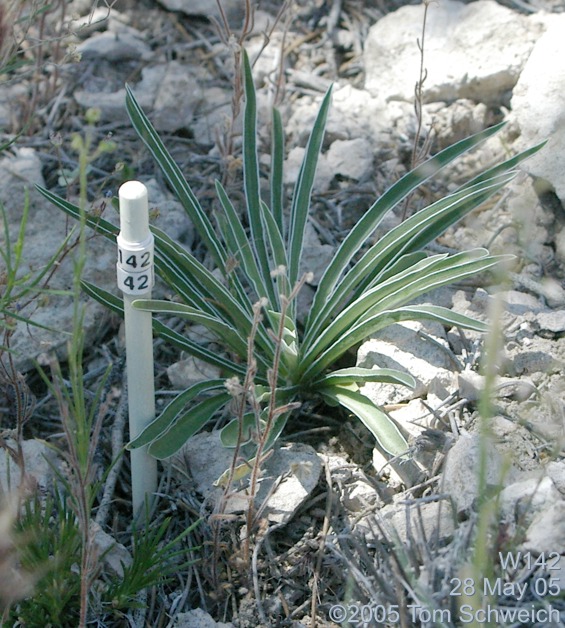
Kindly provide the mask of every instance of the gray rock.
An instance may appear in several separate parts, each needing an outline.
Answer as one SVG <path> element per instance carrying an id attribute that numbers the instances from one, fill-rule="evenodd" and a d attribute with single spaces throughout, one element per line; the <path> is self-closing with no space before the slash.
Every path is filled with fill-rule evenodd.
<path id="1" fill-rule="evenodd" d="M 184 613 L 180 613 L 176 616 L 172 625 L 172 628 L 233 628 L 233 624 L 231 622 L 227 623 L 223 622 L 217 622 L 205 611 L 203 609 L 197 608 Z"/>
<path id="2" fill-rule="evenodd" d="M 548 145 L 536 156 L 524 163 L 526 171 L 547 181 L 555 191 L 561 202 L 565 203 L 565 181 L 563 174 L 565 167 L 565 129 L 563 123 L 563 111 L 559 95 L 565 91 L 565 41 L 563 37 L 565 26 L 565 14 L 546 16 L 546 32 L 540 37 L 532 51 L 513 91 L 511 106 L 522 133 L 520 143 L 526 147 L 549 138 Z"/>
<path id="3" fill-rule="evenodd" d="M 105 121 L 118 122 L 125 122 L 129 121 L 125 107 L 125 89 L 121 89 L 115 92 L 95 92 L 83 90 L 77 90 L 73 93 L 73 97 L 79 105 L 85 109 L 91 108 L 95 108 L 100 110 L 101 119 Z"/>
<path id="4" fill-rule="evenodd" d="M 0 199 L 5 206 L 12 243 L 16 241 L 26 197 L 26 189 L 29 196 L 30 209 L 25 235 L 19 276 L 34 275 L 45 266 L 62 244 L 67 234 L 67 221 L 64 214 L 34 190 L 33 184 L 44 185 L 39 158 L 32 149 L 18 149 L 14 157 L 8 156 L 0 160 Z M 58 295 L 45 295 L 35 300 L 17 313 L 49 329 L 31 328 L 24 322 L 19 322 L 11 339 L 11 347 L 15 352 L 17 368 L 23 372 L 32 368 L 32 360 L 45 352 L 56 350 L 61 358 L 66 355 L 67 332 L 72 328 L 73 306 L 71 297 Z M 115 285 L 115 251 L 103 237 L 88 240 L 87 259 L 83 278 L 113 289 Z M 86 344 L 92 343 L 95 336 L 103 332 L 108 310 L 90 299 L 83 324 Z M 73 279 L 73 255 L 69 254 L 57 268 L 49 284 L 49 288 L 67 291 L 71 288 Z M 0 245 L 5 246 L 4 233 L 0 231 Z M 21 304 L 11 304 L 15 308 Z"/>
<path id="5" fill-rule="evenodd" d="M 379 513 L 379 520 L 384 536 L 372 517 L 360 519 L 354 529 L 357 532 L 361 532 L 368 541 L 374 541 L 385 537 L 389 541 L 399 540 L 402 544 L 415 543 L 445 543 L 452 537 L 455 529 L 455 518 L 450 503 L 444 500 L 440 500 L 407 505 L 396 504 L 385 506 Z"/>
<path id="6" fill-rule="evenodd" d="M 294 146 L 288 153 L 284 166 L 284 183 L 290 185 L 295 185 L 299 175 L 300 169 L 306 150 L 299 146 Z M 324 155 L 320 155 L 316 172 L 313 189 L 317 193 L 322 193 L 327 192 L 333 179 L 335 174 L 331 169 Z"/>
<path id="7" fill-rule="evenodd" d="M 179 11 L 188 15 L 220 18 L 220 13 L 217 4 L 214 0 L 158 0 L 160 4 L 168 10 L 173 11 Z M 222 0 L 222 6 L 228 17 L 236 17 L 242 15 L 242 6 L 240 0 Z"/>
<path id="8" fill-rule="evenodd" d="M 441 488 L 450 495 L 456 507 L 458 513 L 465 513 L 472 509 L 475 502 L 479 496 L 479 477 L 481 453 L 481 447 L 486 448 L 486 489 L 492 491 L 500 491 L 503 486 L 503 469 L 502 458 L 492 443 L 487 439 L 482 439 L 476 434 L 461 435 L 447 455 L 442 475 Z"/>
<path id="9" fill-rule="evenodd" d="M 549 312 L 541 312 L 536 315 L 536 319 L 540 326 L 540 330 L 554 334 L 560 334 L 565 333 L 565 310 L 557 310 Z"/>
<path id="10" fill-rule="evenodd" d="M 127 60 L 147 60 L 151 58 L 152 52 L 149 46 L 142 41 L 141 34 L 132 29 L 126 31 L 118 32 L 106 32 L 93 35 L 86 40 L 77 47 L 77 51 L 85 59 L 105 59 L 109 61 L 119 62 Z"/>
<path id="11" fill-rule="evenodd" d="M 220 377 L 220 369 L 195 358 L 191 356 L 186 359 L 174 363 L 167 368 L 167 375 L 172 386 L 180 390 L 185 389 L 201 381 L 213 379 Z"/>
<path id="12" fill-rule="evenodd" d="M 536 387 L 530 381 L 515 378 L 501 377 L 497 377 L 492 390 L 497 397 L 513 397 L 524 401 L 536 392 Z M 458 379 L 459 393 L 460 397 L 472 401 L 478 401 L 484 395 L 485 385 L 485 377 L 473 371 L 465 370 L 458 374 Z"/>
<path id="13" fill-rule="evenodd" d="M 22 478 L 20 469 L 5 449 L 0 450 L 0 494 L 8 494 L 19 489 L 23 491 L 40 489 L 46 492 L 51 486 L 54 479 L 54 470 L 59 464 L 53 451 L 44 441 L 37 439 L 31 439 L 22 441 L 22 451 L 25 462 L 25 474 L 26 482 L 22 485 Z M 16 443 L 11 439 L 7 439 L 7 445 L 14 450 Z"/>
<path id="14" fill-rule="evenodd" d="M 275 450 L 262 466 L 261 482 L 255 501 L 255 508 L 262 507 L 262 514 L 272 523 L 278 524 L 289 521 L 317 484 L 321 470 L 321 460 L 313 448 L 307 445 L 295 443 Z M 186 481 L 186 477 L 190 475 L 198 491 L 205 496 L 218 500 L 223 499 L 224 489 L 217 486 L 217 481 L 232 464 L 233 449 L 227 449 L 221 444 L 219 431 L 195 434 L 168 462 L 176 475 L 180 469 L 179 481 Z M 248 506 L 248 475 L 239 485 L 235 485 L 226 502 L 224 512 L 233 513 L 246 511 Z M 250 451 L 243 450 L 241 455 L 249 457 Z"/>
<path id="15" fill-rule="evenodd" d="M 313 286 L 317 286 L 322 276 L 329 264 L 334 254 L 334 247 L 327 244 L 322 244 L 316 230 L 309 222 L 306 227 L 301 262 L 301 273 L 313 273 L 313 279 L 307 283 Z"/>
<path id="16" fill-rule="evenodd" d="M 429 6 L 426 28 L 425 52 L 426 80 L 423 87 L 425 102 L 448 101 L 467 98 L 475 102 L 500 102 L 504 92 L 514 87 L 536 39 L 543 28 L 539 22 L 521 15 L 490 0 L 484 0 L 467 4 L 446 0 L 439 4 Z M 405 6 L 381 19 L 370 29 L 365 45 L 364 57 L 366 72 L 366 88 L 386 101 L 401 100 L 412 102 L 420 64 L 420 54 L 417 43 L 421 35 L 424 11 L 424 4 L 414 6 Z"/>
<path id="17" fill-rule="evenodd" d="M 188 128 L 192 123 L 196 110 L 203 100 L 203 95 L 198 78 L 191 70 L 190 66 L 183 65 L 174 61 L 169 63 L 162 69 L 163 75 L 154 105 L 154 117 L 153 122 L 157 130 L 171 132 L 183 128 Z"/>

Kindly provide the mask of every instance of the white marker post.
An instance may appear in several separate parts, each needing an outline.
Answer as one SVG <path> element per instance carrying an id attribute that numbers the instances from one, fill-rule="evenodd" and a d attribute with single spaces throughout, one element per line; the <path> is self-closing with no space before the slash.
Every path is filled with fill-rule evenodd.
<path id="1" fill-rule="evenodd" d="M 120 220 L 120 232 L 117 238 L 118 249 L 117 272 L 118 286 L 123 293 L 124 309 L 130 438 L 134 439 L 155 417 L 152 324 L 152 316 L 150 312 L 133 309 L 132 302 L 141 297 L 150 299 L 154 280 L 154 239 L 149 229 L 148 198 L 146 186 L 137 181 L 128 181 L 119 188 Z M 157 491 L 157 461 L 147 453 L 147 447 L 131 450 L 131 470 L 133 511 L 136 516 L 144 504 L 146 498 Z"/>

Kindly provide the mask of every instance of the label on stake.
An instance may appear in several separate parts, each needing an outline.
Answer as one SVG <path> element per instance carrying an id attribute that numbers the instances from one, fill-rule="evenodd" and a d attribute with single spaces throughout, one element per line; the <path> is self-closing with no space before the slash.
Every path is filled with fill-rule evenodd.
<path id="1" fill-rule="evenodd" d="M 154 238 L 152 234 L 142 242 L 131 242 L 125 241 L 120 233 L 117 238 L 118 249 L 117 270 L 117 281 L 119 289 L 123 292 L 130 295 L 142 295 L 150 291 L 154 285 Z"/>

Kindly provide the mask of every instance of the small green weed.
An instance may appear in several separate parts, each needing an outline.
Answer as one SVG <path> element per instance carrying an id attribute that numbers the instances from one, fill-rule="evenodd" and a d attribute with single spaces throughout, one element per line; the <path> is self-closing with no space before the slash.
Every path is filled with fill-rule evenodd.
<path id="1" fill-rule="evenodd" d="M 160 459 L 171 456 L 217 412 L 228 407 L 239 389 L 244 390 L 249 409 L 224 428 L 224 443 L 234 446 L 245 433 L 257 443 L 266 426 L 269 432 L 256 447 L 263 451 L 276 441 L 296 404 L 314 398 L 345 407 L 367 426 L 383 449 L 394 456 L 406 454 L 408 444 L 394 423 L 362 393 L 364 382 L 385 382 L 413 386 L 413 378 L 399 371 L 387 369 L 339 368 L 333 366 L 361 341 L 381 329 L 399 321 L 428 319 L 447 325 L 486 331 L 484 324 L 440 306 L 409 305 L 418 295 L 498 266 L 507 256 L 491 256 L 484 248 L 455 254 L 428 255 L 423 248 L 448 228 L 501 189 L 514 177 L 516 165 L 542 148 L 538 145 L 478 174 L 459 189 L 414 214 L 374 243 L 370 241 L 380 221 L 415 189 L 454 160 L 501 130 L 502 123 L 456 143 L 410 171 L 375 201 L 341 243 L 321 279 L 305 322 L 299 321 L 295 295 L 309 276 L 300 274 L 311 194 L 331 97 L 331 88 L 324 98 L 311 133 L 288 213 L 283 209 L 283 177 L 284 141 L 281 115 L 273 110 L 270 192 L 270 208 L 261 197 L 257 140 L 257 105 L 250 63 L 244 52 L 242 65 L 245 100 L 243 119 L 243 152 L 245 207 L 243 220 L 219 181 L 216 188 L 221 209 L 214 226 L 128 87 L 125 106 L 135 129 L 155 159 L 198 232 L 221 275 L 221 279 L 166 234 L 154 227 L 157 272 L 175 296 L 173 301 L 137 300 L 135 306 L 152 312 L 177 316 L 208 327 L 225 351 L 218 352 L 184 337 L 158 319 L 154 324 L 155 332 L 185 351 L 221 369 L 225 378 L 202 382 L 183 391 L 129 446 L 133 448 L 149 444 L 150 453 Z M 86 282 L 84 290 L 116 312 L 122 311 L 120 299 Z M 98 217 L 85 215 L 86 224 L 115 241 L 116 228 Z M 40 191 L 57 206 L 74 217 L 81 216 L 78 208 L 46 190 Z M 249 375 L 250 368 L 253 376 L 251 386 L 234 386 L 234 382 Z"/>
<path id="2" fill-rule="evenodd" d="M 11 606 L 4 620 L 6 626 L 22 625 L 31 628 L 43 628 L 50 625 L 71 628 L 80 625 L 82 576 L 79 565 L 83 541 L 80 522 L 65 492 L 57 492 L 43 499 L 37 496 L 25 502 L 14 529 L 14 549 L 23 583 L 27 581 L 34 583 L 33 590 Z M 137 605 L 136 598 L 145 589 L 162 585 L 194 562 L 186 557 L 197 548 L 183 546 L 186 538 L 200 522 L 195 522 L 171 540 L 164 540 L 169 531 L 170 518 L 166 518 L 158 525 L 151 526 L 147 515 L 143 526 L 133 531 L 132 539 L 131 562 L 122 565 L 123 573 L 117 573 L 103 568 L 104 553 L 98 557 L 98 566 L 89 579 L 93 588 L 89 597 L 90 614 L 100 620 L 118 619 Z"/>

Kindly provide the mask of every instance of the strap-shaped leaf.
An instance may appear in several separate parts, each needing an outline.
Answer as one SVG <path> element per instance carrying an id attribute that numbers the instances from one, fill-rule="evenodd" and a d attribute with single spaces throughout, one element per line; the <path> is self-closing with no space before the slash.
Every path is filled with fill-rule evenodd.
<path id="1" fill-rule="evenodd" d="M 230 254 L 241 266 L 245 276 L 250 283 L 255 292 L 258 297 L 268 297 L 269 292 L 265 284 L 263 275 L 260 273 L 254 253 L 254 249 L 241 223 L 241 220 L 231 202 L 221 183 L 216 180 L 216 190 L 221 204 L 224 211 L 225 227 L 229 229 L 229 233 L 226 232 L 225 237 L 228 242 L 228 247 Z"/>
<path id="2" fill-rule="evenodd" d="M 459 278 L 461 264 L 465 265 L 470 262 L 470 255 L 462 254 L 448 258 L 447 254 L 440 254 L 428 257 L 407 268 L 367 291 L 360 297 L 342 310 L 326 328 L 322 330 L 315 341 L 306 346 L 303 361 L 304 365 L 315 359 L 314 356 L 322 351 L 350 329 L 375 306 L 383 310 L 388 310 L 408 302 L 427 291 L 432 279 L 440 270 L 447 269 L 453 281 Z M 487 253 L 481 250 L 483 257 Z"/>
<path id="3" fill-rule="evenodd" d="M 240 329 L 245 329 L 246 334 L 251 328 L 250 314 L 221 282 L 202 264 L 195 257 L 160 230 L 152 228 L 156 241 L 156 251 L 155 260 L 157 269 L 163 277 L 169 287 L 185 297 L 188 302 L 206 312 L 212 313 L 222 319 L 235 322 Z"/>
<path id="4" fill-rule="evenodd" d="M 246 370 L 245 365 L 236 363 L 216 352 L 211 351 L 177 332 L 158 320 L 153 319 L 152 325 L 155 333 L 175 346 L 193 356 L 221 369 L 228 374 L 239 375 L 245 375 Z M 109 309 L 123 317 L 123 300 L 120 298 L 90 283 L 83 281 L 81 285 L 86 294 L 90 296 Z"/>
<path id="5" fill-rule="evenodd" d="M 284 133 L 282 123 L 281 114 L 277 109 L 273 109 L 272 121 L 270 181 L 270 203 L 272 214 L 278 226 L 280 233 L 284 236 L 285 232 L 283 210 L 283 202 L 284 144 Z"/>
<path id="6" fill-rule="evenodd" d="M 192 406 L 188 412 L 178 418 L 167 431 L 153 441 L 149 446 L 148 453 L 158 459 L 164 459 L 170 457 L 175 453 L 185 444 L 187 440 L 205 426 L 224 405 L 229 402 L 232 398 L 228 393 L 220 393 Z"/>
<path id="7" fill-rule="evenodd" d="M 185 304 L 161 300 L 147 299 L 137 299 L 132 304 L 134 308 L 155 313 L 170 314 L 187 319 L 195 323 L 202 324 L 213 333 L 230 348 L 241 358 L 246 358 L 247 354 L 247 343 L 246 339 L 242 337 L 236 328 L 214 317 L 204 313 L 195 308 Z"/>
<path id="8" fill-rule="evenodd" d="M 238 418 L 232 420 L 220 430 L 220 439 L 224 447 L 233 448 L 238 445 L 243 445 L 250 441 L 254 430 L 256 430 L 256 418 L 255 413 L 249 412 L 244 414 L 241 420 Z M 239 439 L 240 433 L 241 429 L 241 436 Z"/>
<path id="9" fill-rule="evenodd" d="M 403 385 L 410 388 L 415 388 L 416 382 L 412 376 L 404 372 L 394 369 L 380 368 L 370 369 L 359 367 L 352 367 L 350 368 L 338 369 L 322 377 L 314 383 L 314 387 L 321 392 L 324 387 L 331 387 L 337 385 L 344 385 L 353 383 L 358 384 L 362 384 L 368 382 L 374 382 Z"/>
<path id="10" fill-rule="evenodd" d="M 454 325 L 482 332 L 488 331 L 488 326 L 481 322 L 438 306 L 405 306 L 390 310 L 382 311 L 364 320 L 352 328 L 334 344 L 328 347 L 324 353 L 306 369 L 302 379 L 308 379 L 316 377 L 332 364 L 348 350 L 382 329 L 392 324 L 404 321 L 431 320 L 446 325 Z"/>
<path id="11" fill-rule="evenodd" d="M 482 172 L 465 183 L 460 189 L 467 187 L 472 187 L 481 182 L 498 176 L 514 169 L 522 162 L 535 154 L 543 148 L 547 144 L 548 140 L 546 140 L 539 143 L 488 169 Z"/>
<path id="12" fill-rule="evenodd" d="M 251 68 L 247 52 L 243 50 L 242 58 L 243 64 L 243 75 L 245 91 L 245 102 L 243 126 L 243 161 L 245 196 L 253 248 L 267 294 L 271 304 L 275 306 L 278 300 L 274 291 L 270 276 L 271 271 L 266 243 L 264 236 L 259 178 L 259 170 L 257 150 L 257 116 L 256 97 Z"/>
<path id="13" fill-rule="evenodd" d="M 290 285 L 294 286 L 298 280 L 303 246 L 305 229 L 309 214 L 310 202 L 319 156 L 321 150 L 331 99 L 332 88 L 330 87 L 323 99 L 312 129 L 295 186 L 290 213 L 288 261 L 289 269 L 288 273 Z"/>
<path id="14" fill-rule="evenodd" d="M 95 216 L 91 213 L 85 211 L 85 221 L 87 226 L 97 232 L 115 242 L 116 238 L 120 228 L 116 226 L 99 216 Z M 68 215 L 80 221 L 80 208 L 74 204 L 69 202 L 39 185 L 35 185 L 36 189 L 49 201 Z"/>
<path id="15" fill-rule="evenodd" d="M 225 390 L 225 380 L 219 379 L 212 379 L 195 384 L 178 395 L 166 406 L 161 414 L 155 419 L 134 439 L 127 446 L 128 449 L 135 449 L 146 445 L 150 443 L 167 432 L 182 413 L 186 406 L 203 393 L 208 393 L 215 390 Z"/>
<path id="16" fill-rule="evenodd" d="M 371 334 L 384 327 L 400 320 L 416 320 L 424 315 L 417 315 L 416 309 L 401 307 L 417 297 L 433 289 L 478 274 L 498 264 L 508 256 L 488 256 L 478 259 L 464 260 L 464 254 L 458 254 L 461 260 L 451 267 L 452 258 L 440 257 L 434 261 L 435 269 L 431 266 L 416 269 L 417 272 L 407 273 L 369 291 L 343 311 L 306 351 L 300 364 L 302 371 L 298 376 L 301 380 L 310 380 L 313 375 L 324 371 L 347 350 Z"/>
<path id="17" fill-rule="evenodd" d="M 423 209 L 390 231 L 368 250 L 346 275 L 328 298 L 323 309 L 319 309 L 317 315 L 310 314 L 307 321 L 307 328 L 304 335 L 304 345 L 308 346 L 319 334 L 336 312 L 341 311 L 346 301 L 352 298 L 359 298 L 379 276 L 379 272 L 385 269 L 403 255 L 419 249 L 445 230 L 449 226 L 479 205 L 503 187 L 515 174 L 507 174 L 492 180 L 482 182 L 471 188 L 465 189 L 437 201 L 428 207 Z"/>
<path id="18" fill-rule="evenodd" d="M 210 221 L 183 175 L 180 169 L 172 158 L 149 120 L 137 102 L 131 88 L 126 84 L 126 108 L 131 121 L 138 135 L 153 156 L 197 230 L 217 265 L 220 269 L 224 270 L 226 258 L 227 257 Z"/>
<path id="19" fill-rule="evenodd" d="M 371 432 L 381 447 L 391 455 L 405 458 L 409 448 L 407 443 L 395 423 L 381 410 L 370 401 L 367 397 L 360 393 L 340 386 L 334 386 L 322 391 L 322 396 L 332 402 L 336 402 L 357 416 Z"/>
<path id="20" fill-rule="evenodd" d="M 267 235 L 271 251 L 274 264 L 276 268 L 283 266 L 286 268 L 288 264 L 285 245 L 283 236 L 275 219 L 264 202 L 262 200 L 264 227 L 264 229 Z"/>
<path id="21" fill-rule="evenodd" d="M 347 269 L 351 261 L 372 234 L 384 216 L 393 208 L 424 182 L 436 174 L 458 157 L 487 139 L 499 131 L 506 123 L 501 123 L 469 137 L 441 151 L 437 154 L 406 174 L 386 191 L 367 211 L 344 239 L 321 279 L 314 300 L 309 317 L 315 320 L 324 309 L 329 297 L 333 292 L 336 285 Z"/>

